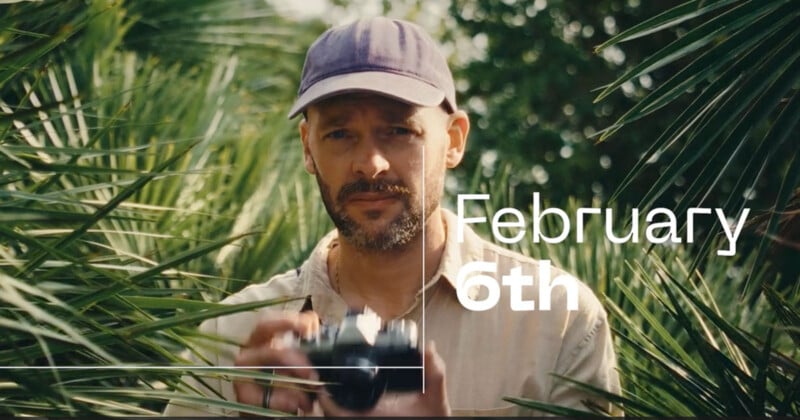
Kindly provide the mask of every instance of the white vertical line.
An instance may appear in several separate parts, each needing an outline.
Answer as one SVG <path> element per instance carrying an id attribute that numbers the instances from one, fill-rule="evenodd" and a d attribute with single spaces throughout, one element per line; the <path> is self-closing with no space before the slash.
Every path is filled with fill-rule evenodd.
<path id="1" fill-rule="evenodd" d="M 426 273 L 425 269 L 426 245 L 426 214 L 425 199 L 426 193 L 425 164 L 425 144 L 423 144 L 422 153 L 422 171 L 421 175 L 422 185 L 422 221 L 423 225 L 422 234 L 422 278 L 421 282 L 422 292 L 422 311 L 421 315 L 422 343 L 422 391 L 424 395 L 426 389 L 425 374 L 425 358 L 426 334 L 425 309 L 426 305 L 425 296 L 425 287 Z"/>

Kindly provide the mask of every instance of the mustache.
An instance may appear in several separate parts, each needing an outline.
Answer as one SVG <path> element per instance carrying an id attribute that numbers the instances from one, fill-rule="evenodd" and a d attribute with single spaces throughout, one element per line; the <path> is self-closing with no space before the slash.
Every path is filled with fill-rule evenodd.
<path id="1" fill-rule="evenodd" d="M 406 197 L 410 196 L 411 192 L 401 181 L 394 182 L 388 181 L 377 181 L 371 182 L 364 179 L 360 179 L 356 182 L 346 184 L 342 187 L 337 195 L 337 201 L 341 203 L 348 199 L 352 195 L 358 193 L 372 193 L 388 192 Z"/>

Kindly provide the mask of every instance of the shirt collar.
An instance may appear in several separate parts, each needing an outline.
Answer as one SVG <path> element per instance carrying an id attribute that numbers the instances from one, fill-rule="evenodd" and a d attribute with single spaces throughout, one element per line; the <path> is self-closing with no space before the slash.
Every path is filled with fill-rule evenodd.
<path id="1" fill-rule="evenodd" d="M 483 240 L 467 226 L 464 226 L 463 242 L 459 242 L 457 234 L 458 229 L 457 216 L 447 209 L 441 209 L 442 216 L 446 232 L 445 248 L 438 268 L 436 272 L 421 290 L 417 292 L 415 305 L 411 307 L 407 313 L 411 312 L 422 299 L 422 294 L 430 292 L 439 282 L 443 277 L 451 292 L 456 292 L 458 275 L 463 265 L 469 262 L 479 260 L 483 253 Z M 467 294 L 470 299 L 478 298 L 481 286 L 474 286 L 467 289 Z"/>
<path id="2" fill-rule="evenodd" d="M 337 292 L 332 287 L 328 274 L 327 261 L 330 250 L 336 243 L 338 232 L 334 230 L 325 235 L 319 242 L 306 261 L 301 267 L 299 275 L 299 291 L 302 296 L 310 296 L 313 308 L 319 316 L 323 323 L 338 323 L 347 312 L 347 305 Z"/>
<path id="3" fill-rule="evenodd" d="M 454 290 L 457 288 L 457 282 L 458 274 L 462 267 L 467 263 L 480 260 L 483 255 L 483 240 L 468 226 L 463 226 L 463 242 L 458 242 L 458 219 L 456 215 L 449 210 L 443 209 L 442 212 L 446 228 L 446 239 L 445 248 L 440 265 L 439 269 L 433 279 L 444 277 Z M 470 297 L 475 298 L 473 294 L 478 292 L 475 290 L 470 290 Z"/>

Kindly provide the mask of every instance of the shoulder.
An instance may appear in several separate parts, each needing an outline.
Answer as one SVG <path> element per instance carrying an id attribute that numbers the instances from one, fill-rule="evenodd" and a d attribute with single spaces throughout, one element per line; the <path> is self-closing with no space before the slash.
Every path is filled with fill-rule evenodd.
<path id="1" fill-rule="evenodd" d="M 221 303 L 228 304 L 237 304 L 264 300 L 277 299 L 282 297 L 295 296 L 302 289 L 299 276 L 299 269 L 292 269 L 274 276 L 264 282 L 251 284 L 222 300 Z"/>
<path id="2" fill-rule="evenodd" d="M 262 301 L 275 301 L 274 305 L 267 305 L 256 310 L 240 312 L 207 320 L 201 324 L 200 330 L 204 332 L 224 336 L 235 341 L 240 342 L 247 339 L 254 326 L 263 316 L 271 311 L 280 311 L 291 310 L 294 306 L 302 305 L 302 302 L 283 300 L 287 299 L 294 299 L 302 296 L 302 283 L 297 270 L 293 269 L 272 277 L 264 282 L 249 285 L 241 290 L 223 299 L 220 303 L 234 305 Z"/>
<path id="3" fill-rule="evenodd" d="M 254 325 L 264 316 L 275 311 L 286 311 L 297 312 L 302 308 L 304 297 L 309 295 L 312 288 L 321 278 L 326 276 L 325 272 L 327 251 L 329 245 L 336 235 L 334 230 L 321 239 L 302 266 L 288 270 L 284 273 L 278 274 L 263 282 L 250 284 L 238 292 L 231 295 L 222 300 L 222 304 L 240 304 L 252 302 L 276 300 L 284 300 L 257 310 L 242 312 L 217 318 L 204 322 L 200 328 L 207 332 L 225 336 L 240 341 L 247 338 Z"/>

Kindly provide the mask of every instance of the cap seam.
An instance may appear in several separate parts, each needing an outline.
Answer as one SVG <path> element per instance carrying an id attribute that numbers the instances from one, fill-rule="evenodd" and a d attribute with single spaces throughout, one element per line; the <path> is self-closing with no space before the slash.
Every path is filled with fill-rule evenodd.
<path id="1" fill-rule="evenodd" d="M 360 66 L 355 67 L 351 67 L 322 75 L 310 81 L 305 89 L 298 92 L 298 96 L 303 94 L 313 86 L 319 82 L 332 77 L 347 74 L 354 74 L 363 72 L 376 71 L 391 73 L 406 76 L 410 76 L 429 85 L 446 93 L 446 89 L 437 85 L 432 81 L 425 78 L 420 74 L 412 72 L 398 70 L 394 68 L 377 66 L 370 66 L 366 67 Z"/>

